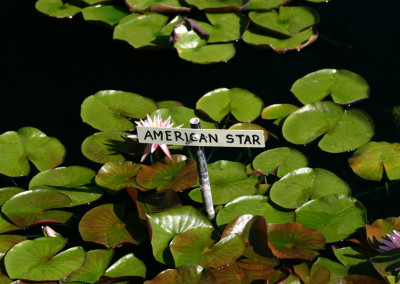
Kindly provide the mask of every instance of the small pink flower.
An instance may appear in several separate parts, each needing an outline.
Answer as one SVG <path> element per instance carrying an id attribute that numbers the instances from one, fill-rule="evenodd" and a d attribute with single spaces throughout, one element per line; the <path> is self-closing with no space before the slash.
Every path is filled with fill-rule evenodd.
<path id="1" fill-rule="evenodd" d="M 152 127 L 173 128 L 174 123 L 170 123 L 171 119 L 170 115 L 167 120 L 163 121 L 160 114 L 158 116 L 154 116 L 153 121 L 149 115 L 147 115 L 147 120 L 140 120 L 140 122 L 134 122 L 139 126 Z M 143 155 L 141 159 L 142 163 L 148 155 L 156 150 L 159 145 L 165 154 L 171 159 L 172 159 L 168 148 L 166 144 L 147 144 L 147 146 L 144 151 Z M 136 135 L 129 135 L 126 137 L 132 138 L 136 138 L 137 140 L 138 136 Z M 174 128 L 180 128 L 184 125 L 183 124 L 176 127 Z"/>

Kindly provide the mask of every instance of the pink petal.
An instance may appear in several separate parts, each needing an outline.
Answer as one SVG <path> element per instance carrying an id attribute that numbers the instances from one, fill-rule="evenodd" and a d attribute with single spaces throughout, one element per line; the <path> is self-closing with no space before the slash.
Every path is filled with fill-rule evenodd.
<path id="1" fill-rule="evenodd" d="M 151 144 L 151 153 L 152 153 L 156 150 L 159 145 L 160 144 Z"/>
<path id="2" fill-rule="evenodd" d="M 129 135 L 126 137 L 131 138 L 136 138 L 137 140 L 138 136 L 139 135 L 134 134 L 136 135 Z"/>
<path id="3" fill-rule="evenodd" d="M 152 144 L 147 144 L 147 145 L 142 156 L 141 161 L 142 162 L 144 161 L 147 156 L 151 153 L 151 150 Z"/>
<path id="4" fill-rule="evenodd" d="M 167 145 L 165 144 L 161 144 L 160 147 L 166 155 L 168 158 L 172 160 L 172 157 L 171 157 L 169 149 Z"/>

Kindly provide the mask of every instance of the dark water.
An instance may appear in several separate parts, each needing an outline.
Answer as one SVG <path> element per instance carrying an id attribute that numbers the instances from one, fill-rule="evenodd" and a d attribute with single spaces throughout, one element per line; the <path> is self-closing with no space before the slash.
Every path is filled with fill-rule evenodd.
<path id="1" fill-rule="evenodd" d="M 33 0 L 3 1 L 0 7 L 2 13 L 0 31 L 0 89 L 2 100 L 0 116 L 0 133 L 26 126 L 38 127 L 48 135 L 59 138 L 67 148 L 66 166 L 78 164 L 90 166 L 97 170 L 99 166 L 92 164 L 81 155 L 80 146 L 83 139 L 97 131 L 80 121 L 80 105 L 84 99 L 100 90 L 111 89 L 130 91 L 159 100 L 168 99 L 179 100 L 193 108 L 197 99 L 207 92 L 220 87 L 238 87 L 247 89 L 263 98 L 266 106 L 275 103 L 297 103 L 289 89 L 295 80 L 311 72 L 324 68 L 347 69 L 363 76 L 371 86 L 371 98 L 357 105 L 371 115 L 376 125 L 375 141 L 399 142 L 399 134 L 395 132 L 388 110 L 395 105 L 400 105 L 399 76 L 399 54 L 397 50 L 400 39 L 399 11 L 400 3 L 394 0 L 333 0 L 328 3 L 315 6 L 321 15 L 319 27 L 320 37 L 317 42 L 300 52 L 289 52 L 285 54 L 276 54 L 269 50 L 260 50 L 238 43 L 236 56 L 227 63 L 208 65 L 196 65 L 180 60 L 174 51 L 135 50 L 125 43 L 112 40 L 112 30 L 86 23 L 78 16 L 71 20 L 52 19 L 37 12 Z M 308 155 L 311 167 L 321 167 L 332 171 L 347 181 L 353 189 L 353 195 L 384 186 L 384 182 L 367 182 L 357 177 L 348 167 L 347 160 L 352 153 L 336 154 L 322 153 L 314 143 L 305 147 L 296 147 Z M 359 198 L 367 208 L 370 219 L 400 215 L 400 187 L 398 183 L 390 186 L 390 194 L 383 192 L 370 194 Z M 279 135 L 281 130 L 262 120 L 263 125 Z M 277 147 L 277 143 L 267 141 L 267 147 Z"/>

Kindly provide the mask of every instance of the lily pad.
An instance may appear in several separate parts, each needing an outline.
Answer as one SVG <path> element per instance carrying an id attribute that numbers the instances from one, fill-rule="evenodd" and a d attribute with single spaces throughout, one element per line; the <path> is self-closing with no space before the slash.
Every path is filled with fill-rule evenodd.
<path id="1" fill-rule="evenodd" d="M 14 224 L 2 217 L 0 213 L 0 234 L 7 232 L 15 231 L 20 229 L 22 228 L 20 228 Z"/>
<path id="2" fill-rule="evenodd" d="M 238 235 L 233 234 L 226 237 L 214 244 L 214 242 L 211 238 L 213 228 L 201 227 L 189 229 L 174 237 L 170 244 L 170 249 L 175 261 L 175 266 L 178 267 L 185 265 L 198 265 L 217 268 L 226 264 L 234 262 L 242 255 L 245 248 L 245 245 Z"/>
<path id="3" fill-rule="evenodd" d="M 188 158 L 183 155 L 172 155 L 172 160 L 167 157 L 162 161 L 156 163 L 150 166 L 143 165 L 137 176 L 137 181 L 139 185 L 145 188 L 152 189 L 156 188 L 159 191 L 171 189 L 177 192 L 193 186 L 197 183 L 198 176 L 196 162 L 192 158 Z"/>
<path id="4" fill-rule="evenodd" d="M 255 195 L 251 196 L 242 196 L 237 198 L 225 205 L 225 207 L 219 211 L 216 220 L 217 225 L 221 228 L 225 227 L 229 223 L 238 216 L 244 214 L 249 214 L 262 216 L 266 219 L 267 223 L 285 223 L 289 222 L 294 221 L 294 211 L 285 210 L 278 207 L 272 203 L 268 197 L 259 195 Z"/>
<path id="5" fill-rule="evenodd" d="M 256 193 L 257 191 L 258 178 L 255 176 L 247 177 L 246 169 L 243 164 L 236 162 L 222 160 L 208 165 L 209 177 L 213 201 L 213 205 L 221 204 L 225 204 L 242 195 L 251 195 Z M 189 195 L 191 199 L 197 202 L 202 202 L 200 187 L 191 191 Z"/>
<path id="6" fill-rule="evenodd" d="M 261 117 L 263 119 L 275 119 L 274 124 L 279 125 L 282 123 L 287 116 L 298 109 L 300 108 L 296 106 L 291 104 L 276 104 L 268 106 L 262 110 Z"/>
<path id="7" fill-rule="evenodd" d="M 93 6 L 86 7 L 82 9 L 82 14 L 85 21 L 91 21 L 104 23 L 112 27 L 118 24 L 120 20 L 124 17 L 129 14 L 129 11 L 120 8 L 112 5 L 99 5 Z"/>
<path id="8" fill-rule="evenodd" d="M 140 238 L 135 235 L 133 237 L 131 233 L 135 232 L 141 229 L 140 227 L 136 228 L 127 227 L 127 225 L 114 213 L 114 204 L 105 204 L 94 208 L 87 212 L 82 218 L 79 224 L 79 231 L 84 241 L 93 242 L 104 245 L 108 248 L 111 248 L 122 243 L 128 243 L 139 244 Z M 138 240 L 134 240 L 136 236 Z"/>
<path id="9" fill-rule="evenodd" d="M 349 160 L 350 168 L 359 176 L 365 179 L 380 181 L 384 173 L 385 172 L 389 180 L 396 180 L 400 179 L 400 143 L 376 142 L 369 142 L 369 143 L 358 149 Z"/>
<path id="10" fill-rule="evenodd" d="M 242 6 L 243 6 L 249 1 L 247 0 L 229 0 L 223 1 L 203 0 L 185 0 L 185 2 L 196 7 L 201 10 L 225 11 L 240 10 Z"/>
<path id="11" fill-rule="evenodd" d="M 80 166 L 72 166 L 68 167 L 61 167 L 41 172 L 34 176 L 29 183 L 29 189 L 33 190 L 36 189 L 47 189 L 62 193 L 66 195 L 71 199 L 71 203 L 67 207 L 71 207 L 92 202 L 102 197 L 103 193 L 103 189 L 90 185 L 93 181 L 95 173 L 92 169 Z"/>
<path id="12" fill-rule="evenodd" d="M 302 6 L 296 7 L 288 7 L 284 6 L 279 8 L 279 10 L 274 10 L 265 12 L 263 11 L 259 12 L 255 11 L 249 13 L 249 17 L 252 22 L 261 27 L 280 34 L 286 36 L 292 36 L 297 33 L 303 30 L 316 24 L 319 20 L 319 16 L 317 12 L 313 9 L 306 7 Z"/>
<path id="13" fill-rule="evenodd" d="M 305 47 L 309 45 L 317 39 L 318 35 L 317 31 L 313 28 L 308 28 L 288 38 L 284 38 L 276 37 L 276 35 L 270 34 L 257 27 L 250 27 L 243 35 L 243 41 L 249 44 L 256 46 L 269 48 L 279 53 L 281 52 L 285 52 L 289 50 L 300 50 Z"/>
<path id="14" fill-rule="evenodd" d="M 383 284 L 387 283 L 387 282 L 373 278 L 368 276 L 362 275 L 346 275 L 336 281 L 335 284 Z M 309 1 L 311 0 L 307 0 Z"/>
<path id="15" fill-rule="evenodd" d="M 75 15 L 81 11 L 81 4 L 80 4 L 76 1 L 68 1 L 68 2 L 64 4 L 62 0 L 38 0 L 35 5 L 35 7 L 39 12 L 43 13 L 52 17 L 61 18 L 67 18 L 71 17 Z"/>
<path id="16" fill-rule="evenodd" d="M 126 161 L 127 162 L 117 163 L 108 162 L 101 168 L 96 176 L 95 180 L 98 185 L 107 188 L 117 191 L 127 187 L 135 187 L 143 190 L 145 189 L 138 185 L 136 180 L 136 176 L 142 167 L 142 165 Z"/>
<path id="17" fill-rule="evenodd" d="M 254 269 L 254 266 L 249 269 L 248 265 L 242 265 L 238 262 L 234 263 L 228 264 L 217 269 L 213 269 L 212 272 L 218 281 L 217 283 L 226 283 L 245 284 L 252 283 L 256 280 L 263 280 L 267 279 L 268 275 L 273 271 L 273 268 L 269 269 Z"/>
<path id="18" fill-rule="evenodd" d="M 82 247 L 74 247 L 57 254 L 66 244 L 66 240 L 61 237 L 43 237 L 32 240 L 28 240 L 21 242 L 8 251 L 5 257 L 5 266 L 8 274 L 11 279 L 22 279 L 34 281 L 57 281 L 82 267 L 85 260 L 85 252 Z"/>
<path id="19" fill-rule="evenodd" d="M 395 276 L 398 277 L 398 272 L 394 270 L 397 269 L 400 265 L 400 248 L 397 248 L 392 250 L 384 252 L 370 259 L 370 261 L 382 277 L 387 278 Z M 392 282 L 395 283 L 397 282 Z"/>
<path id="20" fill-rule="evenodd" d="M 334 249 L 333 251 L 338 260 L 348 269 L 348 273 L 350 274 L 363 275 L 367 275 L 373 277 L 379 277 L 379 276 L 374 269 L 372 264 L 369 261 L 369 259 L 377 255 L 377 252 L 373 250 L 370 250 L 359 247 L 344 247 L 339 249 Z"/>
<path id="21" fill-rule="evenodd" d="M 310 201 L 296 209 L 296 221 L 306 227 L 320 231 L 325 237 L 327 243 L 335 242 L 344 239 L 365 225 L 366 214 L 366 210 L 358 200 L 349 196 L 343 195 L 328 195 L 315 200 Z"/>
<path id="22" fill-rule="evenodd" d="M 71 199 L 67 195 L 53 190 L 43 189 L 33 190 L 25 191 L 14 196 L 3 204 L 2 211 L 13 223 L 20 227 L 23 227 L 42 222 L 54 222 L 65 223 L 74 213 L 56 210 L 50 210 L 50 209 L 66 207 L 71 203 Z"/>
<path id="23" fill-rule="evenodd" d="M 252 0 L 248 6 L 247 6 L 246 10 L 270 10 L 277 7 L 281 6 L 291 1 L 292 0 Z"/>
<path id="24" fill-rule="evenodd" d="M 344 276 L 348 274 L 348 269 L 342 265 L 335 261 L 326 258 L 318 257 L 317 261 L 314 264 L 322 266 L 328 269 L 330 274 L 330 278 L 328 282 L 325 283 L 329 284 L 335 284 L 337 280 Z"/>
<path id="25" fill-rule="evenodd" d="M 328 269 L 323 266 L 317 264 L 313 264 L 310 270 L 309 266 L 305 263 L 293 266 L 295 274 L 299 276 L 303 283 L 310 284 L 325 284 L 329 282 L 330 277 L 330 273 Z"/>
<path id="26" fill-rule="evenodd" d="M 269 247 L 277 258 L 290 258 L 311 259 L 318 255 L 317 250 L 323 249 L 325 246 L 325 238 L 319 231 L 307 228 L 298 223 L 292 222 L 284 224 L 268 224 L 268 239 Z"/>
<path id="27" fill-rule="evenodd" d="M 389 218 L 383 219 L 378 219 L 374 221 L 371 225 L 367 224 L 365 225 L 368 242 L 374 246 L 376 248 L 378 248 L 381 244 L 382 246 L 381 240 L 382 238 L 386 238 L 388 234 L 393 232 L 393 230 L 400 231 L 400 218 L 390 217 Z"/>
<path id="28" fill-rule="evenodd" d="M 0 207 L 8 200 L 12 197 L 17 194 L 25 191 L 24 189 L 17 187 L 3 187 L 5 188 L 0 188 Z"/>
<path id="29" fill-rule="evenodd" d="M 264 139 L 265 143 L 267 141 L 269 136 L 269 132 L 264 128 L 261 126 L 257 124 L 251 123 L 236 123 L 229 127 L 229 129 L 238 130 L 261 130 L 263 131 Z"/>
<path id="30" fill-rule="evenodd" d="M 257 155 L 253 161 L 253 168 L 258 169 L 262 171 L 264 175 L 272 174 L 276 172 L 276 175 L 280 178 L 292 171 L 307 166 L 308 162 L 306 157 L 299 151 L 295 149 L 286 147 L 281 147 L 269 150 L 268 150 Z"/>
<path id="31" fill-rule="evenodd" d="M 183 266 L 176 269 L 169 269 L 165 270 L 160 273 L 152 280 L 146 281 L 145 284 L 168 284 L 172 283 L 179 284 L 193 284 L 212 283 L 216 283 L 217 280 L 211 272 L 209 268 L 204 268 L 200 266 L 196 265 L 189 265 L 187 266 Z"/>
<path id="32" fill-rule="evenodd" d="M 95 250 L 91 250 L 86 253 L 85 261 L 83 265 L 82 269 L 75 272 L 63 280 L 63 282 L 75 282 L 92 283 L 96 283 L 101 277 L 108 266 L 113 256 L 114 252 L 110 250 L 97 249 Z"/>
<path id="33" fill-rule="evenodd" d="M 350 191 L 349 185 L 344 181 L 331 172 L 323 169 L 317 168 L 314 169 L 305 167 L 293 171 L 286 175 L 281 179 L 272 185 L 270 192 L 270 197 L 273 202 L 285 208 L 293 209 L 299 207 L 310 199 L 317 199 L 327 195 L 338 194 L 349 195 Z"/>
<path id="34" fill-rule="evenodd" d="M 58 139 L 46 136 L 46 134 L 36 128 L 30 127 L 22 127 L 17 132 L 13 131 L 9 131 L 0 135 L 0 155 L 3 157 L 0 160 L 0 173 L 5 175 L 14 177 L 27 175 L 30 171 L 30 166 L 28 161 L 30 161 L 41 171 L 56 167 L 63 162 L 65 154 L 65 148 Z"/>
<path id="35" fill-rule="evenodd" d="M 323 69 L 309 74 L 299 79 L 292 85 L 291 92 L 305 105 L 319 101 L 330 95 L 335 103 L 342 104 L 350 104 L 356 101 L 368 98 L 370 90 L 367 82 L 359 75 L 350 71 L 342 69 L 341 70 L 331 69 Z"/>
<path id="36" fill-rule="evenodd" d="M 158 108 L 156 103 L 153 100 L 134 93 L 110 90 L 104 90 L 90 96 L 85 99 L 81 107 L 81 114 L 82 120 L 93 127 L 102 131 L 125 131 L 134 129 L 134 125 L 130 119 L 135 118 L 140 119 L 145 118 L 147 114 L 152 112 Z"/>
<path id="37" fill-rule="evenodd" d="M 191 9 L 190 8 L 182 6 L 179 0 L 126 0 L 127 4 L 132 11 L 144 11 L 148 10 L 153 12 L 157 12 L 161 13 L 166 12 L 179 12 L 188 11 Z"/>
<path id="38" fill-rule="evenodd" d="M 182 102 L 170 100 L 164 100 L 166 101 L 161 101 L 157 102 L 157 104 L 159 107 L 160 108 L 169 108 L 177 106 L 184 106 L 184 104 Z"/>
<path id="39" fill-rule="evenodd" d="M 122 257 L 117 261 L 109 268 L 108 268 L 104 274 L 105 277 L 114 278 L 130 277 L 137 276 L 145 278 L 146 272 L 146 267 L 142 261 L 135 257 L 133 252 Z"/>
<path id="40" fill-rule="evenodd" d="M 168 247 L 169 243 L 174 237 L 191 228 L 203 227 L 212 228 L 211 222 L 202 214 L 193 207 L 189 206 L 182 206 L 158 213 L 151 213 L 147 215 L 150 224 L 151 238 L 151 242 L 153 250 L 153 254 L 156 260 L 163 263 L 169 262 L 173 262 Z"/>
<path id="41" fill-rule="evenodd" d="M 256 95 L 244 89 L 238 88 L 226 89 L 228 88 L 220 88 L 207 93 L 198 100 L 195 108 L 205 114 L 215 121 L 222 121 L 227 114 L 231 113 L 239 122 L 249 122 L 254 120 L 259 116 L 263 106 L 263 101 Z"/>
<path id="42" fill-rule="evenodd" d="M 16 235 L 0 235 L 0 260 L 1 260 L 3 256 L 7 253 L 7 251 L 13 247 L 17 244 L 28 239 L 24 236 Z M 1 272 L 0 274 L 1 276 Z"/>
<path id="43" fill-rule="evenodd" d="M 374 133 L 374 126 L 369 116 L 362 111 L 357 109 L 345 110 L 340 106 L 332 102 L 323 101 L 309 104 L 290 114 L 285 121 L 282 128 L 283 136 L 290 142 L 296 144 L 306 144 L 318 138 L 319 136 L 324 135 L 318 144 L 321 149 L 327 152 L 334 153 L 344 152 L 358 148 L 369 142 Z"/>

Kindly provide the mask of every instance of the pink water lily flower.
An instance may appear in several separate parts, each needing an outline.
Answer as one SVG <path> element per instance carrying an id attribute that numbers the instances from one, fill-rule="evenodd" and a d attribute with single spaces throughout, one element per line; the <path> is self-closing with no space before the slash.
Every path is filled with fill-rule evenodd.
<path id="1" fill-rule="evenodd" d="M 134 122 L 139 126 L 152 127 L 173 128 L 174 123 L 170 123 L 171 119 L 170 115 L 167 120 L 163 121 L 160 114 L 158 116 L 154 116 L 153 121 L 149 115 L 147 115 L 147 120 L 142 120 Z M 141 159 L 142 163 L 148 155 L 156 150 L 159 145 L 162 150 L 166 155 L 166 156 L 172 159 L 168 148 L 166 144 L 158 144 L 154 143 L 156 144 L 147 144 L 147 146 L 144 151 L 143 155 Z M 137 140 L 138 136 L 136 135 L 129 135 L 126 137 L 132 138 L 136 138 Z M 184 125 L 183 124 L 176 127 L 174 128 L 180 128 Z"/>
<path id="2" fill-rule="evenodd" d="M 383 238 L 379 241 L 384 244 L 383 245 L 378 247 L 377 251 L 382 252 L 389 251 L 395 249 L 400 248 L 400 232 L 393 230 L 393 232 L 389 234 L 387 234 L 387 237 L 388 239 Z M 396 271 L 400 271 L 400 267 L 399 267 L 394 270 Z"/>

